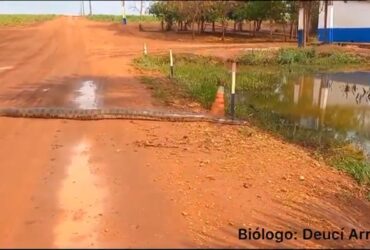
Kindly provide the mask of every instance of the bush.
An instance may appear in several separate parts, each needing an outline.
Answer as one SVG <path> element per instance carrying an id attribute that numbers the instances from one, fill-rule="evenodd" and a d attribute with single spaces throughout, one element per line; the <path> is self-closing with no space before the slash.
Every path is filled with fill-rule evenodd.
<path id="1" fill-rule="evenodd" d="M 351 157 L 347 156 L 340 159 L 336 160 L 334 164 L 337 168 L 346 172 L 352 176 L 361 184 L 369 185 L 370 183 L 370 163 L 366 162 L 366 160 L 361 160 Z"/>
<path id="2" fill-rule="evenodd" d="M 294 48 L 283 48 L 279 50 L 277 54 L 277 60 L 276 60 L 278 64 L 292 64 L 296 63 L 303 64 L 307 64 L 311 62 L 316 56 L 316 52 L 315 49 L 311 48 L 298 48 L 300 49 Z"/>
<path id="3" fill-rule="evenodd" d="M 277 52 L 263 51 L 259 51 L 249 52 L 240 56 L 237 60 L 240 64 L 247 65 L 309 65 L 326 66 L 330 66 L 348 64 L 357 64 L 365 61 L 362 57 L 348 53 L 338 51 L 329 53 L 318 53 L 315 48 L 280 48 Z"/>
<path id="4" fill-rule="evenodd" d="M 263 65 L 270 64 L 274 63 L 274 57 L 272 53 L 271 52 L 263 51 L 253 51 L 249 53 L 247 53 L 238 58 L 237 61 L 242 64 L 247 65 Z"/>
<path id="5" fill-rule="evenodd" d="M 354 55 L 346 53 L 342 53 L 337 52 L 327 55 L 320 55 L 320 57 L 317 61 L 317 64 L 325 65 L 326 64 L 353 64 L 360 63 L 364 61 L 361 57 Z"/>

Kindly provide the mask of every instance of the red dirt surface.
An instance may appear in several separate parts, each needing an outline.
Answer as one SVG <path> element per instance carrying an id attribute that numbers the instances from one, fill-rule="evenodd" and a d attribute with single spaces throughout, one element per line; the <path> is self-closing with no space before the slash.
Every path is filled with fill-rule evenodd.
<path id="1" fill-rule="evenodd" d="M 0 247 L 10 248 L 19 247 L 212 247 L 369 247 L 369 240 L 334 241 L 302 240 L 302 228 L 310 228 L 320 230 L 344 230 L 347 237 L 349 229 L 370 230 L 369 204 L 361 187 L 351 178 L 314 159 L 305 150 L 250 126 L 241 127 L 202 123 L 178 123 L 118 120 L 112 121 L 84 121 L 0 118 Z M 165 35 L 153 32 L 138 32 L 136 25 L 122 26 L 95 22 L 73 17 L 64 17 L 29 27 L 0 29 L 0 107 L 61 106 L 75 107 L 76 92 L 84 81 L 93 81 L 97 88 L 97 102 L 99 106 L 141 107 L 148 108 L 156 106 L 150 92 L 138 79 L 140 73 L 131 66 L 131 60 L 142 53 L 143 42 L 147 42 L 150 53 L 165 51 L 170 47 L 175 51 L 218 54 L 227 57 L 245 48 L 277 46 L 276 44 L 226 44 L 211 42 L 205 38 L 195 42 L 181 37 L 182 41 L 165 39 Z M 239 227 L 297 231 L 297 239 L 277 244 L 274 240 L 238 241 L 237 234 Z"/>

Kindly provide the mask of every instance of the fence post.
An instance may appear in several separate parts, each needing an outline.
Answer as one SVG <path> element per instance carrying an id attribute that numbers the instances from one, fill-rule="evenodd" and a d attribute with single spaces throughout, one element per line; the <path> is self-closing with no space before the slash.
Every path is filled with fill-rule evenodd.
<path id="1" fill-rule="evenodd" d="M 170 78 L 173 78 L 174 74 L 173 67 L 173 60 L 172 49 L 170 49 Z"/>
<path id="2" fill-rule="evenodd" d="M 144 49 L 143 53 L 144 51 L 144 56 L 148 55 L 147 54 L 147 46 L 145 42 L 144 45 Z"/>
<path id="3" fill-rule="evenodd" d="M 232 119 L 235 119 L 235 93 L 236 71 L 236 62 L 233 62 L 232 65 L 232 76 L 231 93 L 231 111 Z"/>

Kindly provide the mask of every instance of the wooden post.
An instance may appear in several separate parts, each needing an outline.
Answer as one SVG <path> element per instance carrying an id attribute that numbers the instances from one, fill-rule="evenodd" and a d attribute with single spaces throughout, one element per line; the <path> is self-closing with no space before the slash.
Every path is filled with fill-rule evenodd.
<path id="1" fill-rule="evenodd" d="M 307 33 L 306 31 L 307 27 L 307 9 L 306 4 L 307 3 L 303 2 L 303 31 L 302 38 L 303 36 L 302 45 L 304 47 L 306 47 Z"/>
<path id="2" fill-rule="evenodd" d="M 231 111 L 232 119 L 235 119 L 235 93 L 236 77 L 236 62 L 233 62 L 232 65 L 232 75 L 231 92 Z"/>
<path id="3" fill-rule="evenodd" d="M 170 78 L 173 78 L 174 74 L 173 67 L 173 60 L 172 49 L 170 49 Z"/>
<path id="4" fill-rule="evenodd" d="M 147 47 L 146 43 L 144 43 L 144 47 L 143 52 L 145 57 L 147 54 Z"/>

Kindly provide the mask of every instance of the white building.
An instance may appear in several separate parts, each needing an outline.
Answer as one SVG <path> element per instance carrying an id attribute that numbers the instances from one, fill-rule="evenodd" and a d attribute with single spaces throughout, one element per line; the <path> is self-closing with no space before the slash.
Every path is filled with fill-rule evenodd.
<path id="1" fill-rule="evenodd" d="M 320 1 L 320 10 L 318 24 L 318 37 L 319 41 L 330 43 L 355 42 L 358 43 L 370 43 L 370 1 Z M 302 41 L 303 19 L 303 10 L 301 9 L 299 13 L 298 38 L 300 44 Z M 326 22 L 324 21 L 326 16 Z"/>

